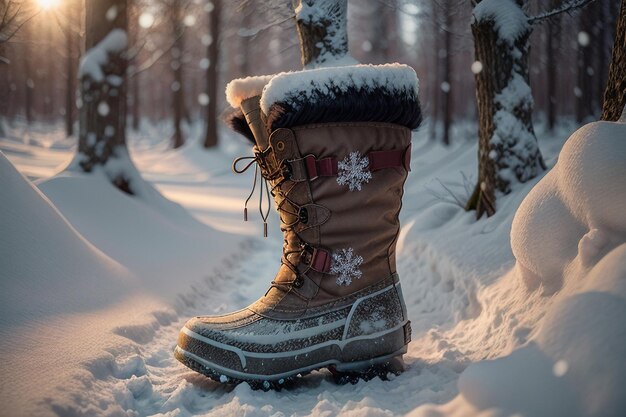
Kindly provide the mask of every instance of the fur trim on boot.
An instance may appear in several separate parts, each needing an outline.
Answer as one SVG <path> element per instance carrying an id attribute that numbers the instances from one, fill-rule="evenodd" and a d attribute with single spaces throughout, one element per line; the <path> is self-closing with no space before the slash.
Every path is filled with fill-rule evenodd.
<path id="1" fill-rule="evenodd" d="M 387 64 L 383 65 L 361 65 L 318 69 L 279 74 L 273 77 L 262 91 L 261 107 L 267 118 L 267 127 L 269 131 L 283 127 L 290 127 L 307 124 L 337 122 L 381 122 L 397 124 L 413 130 L 417 128 L 421 122 L 422 116 L 418 96 L 418 80 L 414 70 L 409 66 L 398 64 Z"/>

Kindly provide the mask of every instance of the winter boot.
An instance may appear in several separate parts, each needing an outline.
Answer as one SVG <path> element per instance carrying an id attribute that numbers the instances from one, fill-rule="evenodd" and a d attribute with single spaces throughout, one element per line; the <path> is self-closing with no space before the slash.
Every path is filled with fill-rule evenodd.
<path id="1" fill-rule="evenodd" d="M 400 227 L 398 218 L 405 180 L 409 169 L 411 132 L 421 121 L 415 72 L 407 66 L 393 65 L 331 68 L 283 74 L 271 78 L 258 97 L 261 88 L 245 85 L 238 99 L 228 101 L 241 107 L 243 119 L 238 122 L 239 129 L 255 140 L 253 163 L 257 163 L 274 196 L 284 235 L 283 254 L 279 270 L 266 294 L 253 304 L 237 312 L 220 316 L 192 318 L 180 332 L 175 355 L 185 365 L 218 381 L 235 383 L 245 381 L 258 388 L 279 388 L 299 375 L 321 368 L 329 368 L 340 383 L 402 372 L 402 357 L 410 340 L 410 327 L 395 265 L 395 247 Z"/>

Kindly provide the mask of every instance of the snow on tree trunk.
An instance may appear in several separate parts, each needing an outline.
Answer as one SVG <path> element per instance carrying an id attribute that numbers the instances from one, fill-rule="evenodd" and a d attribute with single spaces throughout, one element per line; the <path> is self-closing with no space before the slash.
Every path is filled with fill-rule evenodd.
<path id="1" fill-rule="evenodd" d="M 473 13 L 472 31 L 474 39 L 476 61 L 482 62 L 482 70 L 475 75 L 479 122 L 479 169 L 477 185 L 466 206 L 468 210 L 476 209 L 478 219 L 485 213 L 490 216 L 496 212 L 496 192 L 509 193 L 516 182 L 525 182 L 537 176 L 545 167 L 534 132 L 531 118 L 533 103 L 529 82 L 528 59 L 529 39 L 532 29 L 519 0 L 481 0 L 475 7 Z"/>
<path id="2" fill-rule="evenodd" d="M 86 26 L 85 43 L 85 54 L 81 61 L 79 73 L 81 97 L 80 102 L 80 125 L 78 154 L 74 162 L 85 172 L 89 172 L 98 166 L 103 166 L 111 181 L 120 189 L 132 194 L 129 184 L 129 179 L 120 169 L 106 170 L 108 163 L 115 158 L 124 159 L 128 158 L 125 138 L 126 116 L 126 75 L 127 61 L 124 55 L 127 47 L 127 0 L 102 0 L 100 1 L 87 1 L 85 5 Z M 127 164 L 132 167 L 129 158 Z"/>
<path id="3" fill-rule="evenodd" d="M 347 23 L 347 0 L 302 0 L 295 10 L 297 28 L 300 38 L 302 62 L 305 69 L 309 69 L 330 66 L 353 65 L 358 63 L 349 55 L 348 48 Z"/>
<path id="4" fill-rule="evenodd" d="M 605 91 L 603 109 L 602 120 L 615 121 L 619 119 L 622 112 L 626 105 L 626 1 L 622 0 L 618 21 L 609 74 L 607 86 Z"/>
<path id="5" fill-rule="evenodd" d="M 204 142 L 203 144 L 205 148 L 216 146 L 218 141 L 217 132 L 217 95 L 218 67 L 219 51 L 218 46 L 220 29 L 219 24 L 221 8 L 221 0 L 212 0 L 213 8 L 210 12 L 209 21 L 209 28 L 211 36 L 211 41 L 207 47 L 207 57 L 209 64 L 206 70 L 206 95 L 209 101 L 206 104 L 206 129 Z"/>

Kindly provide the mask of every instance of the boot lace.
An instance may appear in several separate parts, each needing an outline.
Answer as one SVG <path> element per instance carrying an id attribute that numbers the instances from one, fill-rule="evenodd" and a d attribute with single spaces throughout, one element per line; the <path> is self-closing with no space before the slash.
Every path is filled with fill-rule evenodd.
<path id="1" fill-rule="evenodd" d="M 291 249 L 287 238 L 283 239 L 281 263 L 291 270 L 297 278 L 291 281 L 280 282 L 272 281 L 271 286 L 287 292 L 292 286 L 301 286 L 303 280 L 300 272 L 297 267 L 303 254 L 309 247 L 307 243 L 302 240 L 294 230 L 295 226 L 302 221 L 300 216 L 302 207 L 289 197 L 291 190 L 296 186 L 295 182 L 291 183 L 287 190 L 283 190 L 282 186 L 288 179 L 288 166 L 283 162 L 273 169 L 268 164 L 267 157 L 271 148 L 261 151 L 255 146 L 254 151 L 254 156 L 245 156 L 236 158 L 232 167 L 233 171 L 238 174 L 242 174 L 255 165 L 255 171 L 252 189 L 244 204 L 244 221 L 248 220 L 247 206 L 254 193 L 259 181 L 259 211 L 264 224 L 264 237 L 267 237 L 267 221 L 271 207 L 270 195 L 281 197 L 277 203 L 281 225 L 280 229 L 284 233 L 292 231 L 297 240 L 298 249 Z M 295 220 L 287 223 L 281 213 L 292 215 Z M 289 257 L 294 254 L 301 254 L 296 263 L 292 262 Z M 263 200 L 264 188 L 267 201 L 266 210 L 263 210 Z M 241 169 L 237 166 L 244 161 L 248 161 Z M 260 172 L 261 180 L 257 179 Z M 269 186 L 274 180 L 274 184 Z"/>

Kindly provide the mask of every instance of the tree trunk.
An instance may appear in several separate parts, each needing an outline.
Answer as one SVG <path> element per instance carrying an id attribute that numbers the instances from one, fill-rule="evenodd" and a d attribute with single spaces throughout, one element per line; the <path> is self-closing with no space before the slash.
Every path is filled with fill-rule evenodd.
<path id="1" fill-rule="evenodd" d="M 451 34 L 453 18 L 452 14 L 453 12 L 451 3 L 446 1 L 446 5 L 444 8 L 445 19 L 444 36 L 444 44 L 445 54 L 443 66 L 444 72 L 444 84 L 442 85 L 443 99 L 443 114 L 444 118 L 443 123 L 443 136 L 442 140 L 445 146 L 450 144 L 450 131 L 452 120 L 452 91 L 451 87 L 452 69 L 451 57 L 452 39 L 452 32 Z"/>
<path id="2" fill-rule="evenodd" d="M 391 36 L 391 32 L 397 28 L 397 26 L 390 27 L 390 14 L 396 13 L 394 9 L 385 3 L 378 0 L 368 0 L 359 5 L 362 11 L 364 23 L 359 26 L 365 38 L 371 45 L 371 50 L 367 52 L 368 62 L 379 64 L 387 62 L 389 55 L 390 45 L 392 41 Z"/>
<path id="3" fill-rule="evenodd" d="M 602 119 L 609 121 L 618 121 L 626 104 L 626 0 L 622 0 L 618 20 L 609 73 L 607 85 L 604 95 L 604 99 Z"/>
<path id="4" fill-rule="evenodd" d="M 75 78 L 76 76 L 74 72 L 74 48 L 75 38 L 72 26 L 74 19 L 74 5 L 68 1 L 66 11 L 67 26 L 64 30 L 65 34 L 66 48 L 66 84 L 65 107 L 65 122 L 66 136 L 69 137 L 74 134 L 74 114 L 75 92 Z"/>
<path id="5" fill-rule="evenodd" d="M 509 193 L 513 182 L 525 182 L 535 177 L 545 166 L 535 137 L 531 118 L 533 103 L 529 84 L 528 55 L 531 26 L 527 26 L 517 34 L 514 40 L 504 38 L 500 36 L 493 16 L 480 19 L 475 18 L 471 27 L 474 39 L 476 61 L 482 62 L 482 70 L 475 75 L 479 123 L 479 169 L 477 185 L 466 206 L 466 210 L 475 210 L 479 219 L 485 212 L 489 217 L 496 212 L 496 192 Z M 524 13 L 520 6 L 519 13 Z"/>
<path id="6" fill-rule="evenodd" d="M 432 100 L 431 99 L 432 107 L 430 133 L 430 139 L 437 141 L 438 139 L 438 124 L 441 118 L 441 104 L 439 99 L 442 93 L 440 86 L 441 86 L 442 80 L 441 58 L 439 52 L 441 49 L 441 28 L 438 24 L 439 20 L 440 11 L 437 3 L 433 1 L 431 4 L 431 9 L 433 17 L 434 29 L 432 32 L 434 35 L 434 49 L 433 47 L 434 56 L 432 61 L 434 64 L 434 86 L 431 90 Z"/>
<path id="7" fill-rule="evenodd" d="M 28 125 L 31 125 L 33 121 L 33 98 L 34 82 L 31 65 L 31 59 L 33 51 L 31 36 L 31 28 L 28 24 L 23 27 L 24 42 L 22 47 L 23 57 L 23 62 L 25 86 L 24 103 L 24 107 L 25 117 Z"/>
<path id="8" fill-rule="evenodd" d="M 131 75 L 128 78 L 130 93 L 127 98 L 128 107 L 131 117 L 131 127 L 134 132 L 140 131 L 140 121 L 141 115 L 140 108 L 141 104 L 140 89 L 141 71 L 139 69 L 139 58 L 141 51 L 139 45 L 140 45 L 139 34 L 141 26 L 138 24 L 129 24 L 129 53 L 132 57 L 128 62 L 128 70 Z M 141 6 L 137 0 L 129 0 L 129 20 L 138 19 L 141 13 Z"/>
<path id="9" fill-rule="evenodd" d="M 85 4 L 85 54 L 81 68 L 81 92 L 80 125 L 78 154 L 76 160 L 82 171 L 89 172 L 98 165 L 106 167 L 108 160 L 127 157 L 125 130 L 126 124 L 126 76 L 127 60 L 125 56 L 127 45 L 127 0 L 87 0 Z M 112 183 L 122 190 L 132 194 L 129 181 L 121 169 L 112 169 L 107 172 Z M 103 64 L 96 57 L 104 51 L 108 58 Z M 112 20 L 103 17 L 111 14 L 110 10 L 116 10 L 115 16 Z"/>
<path id="10" fill-rule="evenodd" d="M 34 119 L 33 116 L 33 99 L 34 81 L 32 76 L 32 72 L 30 62 L 30 53 L 28 50 L 24 52 L 24 68 L 26 84 L 25 95 L 25 114 L 26 120 L 28 125 L 31 125 Z"/>
<path id="11" fill-rule="evenodd" d="M 578 62 L 577 69 L 578 73 L 576 109 L 576 118 L 578 123 L 582 123 L 587 120 L 594 119 L 593 110 L 593 85 L 594 83 L 592 62 L 594 45 L 596 45 L 594 33 L 595 15 L 592 8 L 579 15 L 580 26 L 578 48 Z"/>
<path id="12" fill-rule="evenodd" d="M 133 88 L 132 97 L 133 97 L 132 104 L 133 105 L 132 112 L 132 129 L 137 133 L 140 129 L 140 108 L 141 104 L 140 91 L 140 78 L 141 74 L 140 72 L 133 75 L 132 80 L 132 90 Z"/>
<path id="13" fill-rule="evenodd" d="M 239 78 L 250 76 L 250 60 L 251 62 L 250 50 L 251 38 L 247 36 L 242 36 L 241 33 L 238 37 L 238 43 L 236 63 L 238 64 Z M 241 26 L 244 31 L 249 30 L 253 24 L 252 18 L 252 14 L 255 11 L 248 8 L 244 8 L 239 12 L 242 14 L 241 19 Z"/>
<path id="14" fill-rule="evenodd" d="M 54 102 L 55 98 L 54 90 L 57 84 L 57 72 L 55 68 L 55 64 L 52 54 L 48 53 L 44 55 L 44 71 L 38 73 L 38 83 L 42 88 L 40 90 L 43 96 L 43 112 L 42 110 L 43 119 L 49 122 L 56 120 L 58 116 L 57 109 Z M 51 25 L 45 25 L 44 34 L 44 39 L 53 39 L 52 30 Z"/>
<path id="15" fill-rule="evenodd" d="M 296 25 L 300 40 L 302 62 L 305 69 L 309 69 L 337 65 L 338 61 L 344 64 L 353 64 L 357 62 L 348 54 L 347 17 L 347 0 L 302 0 L 296 9 Z"/>
<path id="16" fill-rule="evenodd" d="M 217 130 L 217 93 L 219 58 L 219 24 L 221 9 L 220 0 L 213 0 L 213 9 L 210 13 L 209 19 L 211 39 L 211 43 L 207 46 L 207 57 L 209 61 L 209 65 L 206 71 L 206 91 L 209 101 L 206 107 L 206 129 L 204 142 L 203 144 L 205 148 L 216 146 L 218 141 Z"/>
<path id="17" fill-rule="evenodd" d="M 184 81 L 183 70 L 183 56 L 185 43 L 184 40 L 184 28 L 180 11 L 179 9 L 173 17 L 173 31 L 175 38 L 175 45 L 172 50 L 173 60 L 172 62 L 174 82 L 172 86 L 173 97 L 172 98 L 172 103 L 174 115 L 174 134 L 172 140 L 173 148 L 180 148 L 185 142 L 183 135 L 181 126 L 185 109 L 183 79 Z"/>
<path id="18" fill-rule="evenodd" d="M 556 75 L 560 41 L 560 30 L 561 20 L 557 15 L 552 21 L 548 22 L 546 32 L 546 51 L 547 99 L 547 119 L 549 131 L 553 131 L 556 124 L 557 106 L 557 79 Z M 558 6 L 557 0 L 552 0 L 551 4 L 553 9 Z"/>
<path id="19" fill-rule="evenodd" d="M 598 36 L 597 59 L 595 59 L 595 65 L 594 90 L 595 92 L 594 97 L 597 102 L 596 110 L 601 114 L 603 105 L 603 94 L 606 88 L 608 76 L 610 60 L 609 50 L 613 40 L 613 26 L 614 22 L 611 10 L 611 2 L 597 2 L 591 5 L 591 7 L 597 7 L 598 21 L 596 25 L 598 28 Z"/>

